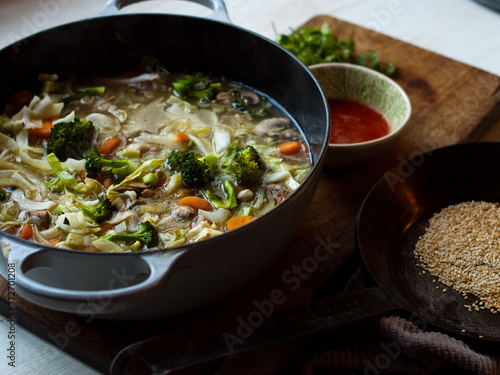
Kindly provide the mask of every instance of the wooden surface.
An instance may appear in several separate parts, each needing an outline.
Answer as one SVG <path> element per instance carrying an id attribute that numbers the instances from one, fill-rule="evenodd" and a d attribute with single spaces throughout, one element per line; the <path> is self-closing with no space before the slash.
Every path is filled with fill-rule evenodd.
<path id="1" fill-rule="evenodd" d="M 353 239 L 353 228 L 358 207 L 371 186 L 389 169 L 401 161 L 434 148 L 478 139 L 489 126 L 500 117 L 500 77 L 482 71 L 363 28 L 325 16 L 319 16 L 306 23 L 311 26 L 319 26 L 328 21 L 337 37 L 354 39 L 360 52 L 369 48 L 376 50 L 383 62 L 396 61 L 398 72 L 394 78 L 409 95 L 413 108 L 413 113 L 408 127 L 390 150 L 363 168 L 341 170 L 325 169 L 317 193 L 300 230 L 284 255 L 260 277 L 242 290 L 208 308 L 179 317 L 146 322 L 125 323 L 99 321 L 47 310 L 17 298 L 19 323 L 104 373 L 109 363 L 120 349 L 138 340 L 181 329 L 187 332 L 220 335 L 225 332 L 234 332 L 238 324 L 237 317 L 247 317 L 255 308 L 255 302 L 268 300 L 272 291 L 278 289 L 285 293 L 286 300 L 283 306 L 306 303 L 319 293 L 335 294 L 343 283 L 347 274 L 344 268 L 354 269 L 357 261 Z M 293 289 L 285 276 L 311 256 L 323 240 L 337 247 L 335 255 L 320 263 L 318 269 L 301 275 Z M 6 313 L 6 282 L 0 282 L 1 297 L 0 312 Z"/>

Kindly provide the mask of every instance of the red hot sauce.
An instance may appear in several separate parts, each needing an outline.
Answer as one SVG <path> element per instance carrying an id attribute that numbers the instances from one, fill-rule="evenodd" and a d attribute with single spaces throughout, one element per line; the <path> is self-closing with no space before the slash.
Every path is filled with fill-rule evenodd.
<path id="1" fill-rule="evenodd" d="M 377 110 L 363 103 L 357 101 L 345 99 L 328 99 L 330 107 L 332 124 L 329 142 L 332 144 L 344 144 L 364 142 L 382 137 L 390 133 L 390 127 L 388 122 L 384 115 Z"/>

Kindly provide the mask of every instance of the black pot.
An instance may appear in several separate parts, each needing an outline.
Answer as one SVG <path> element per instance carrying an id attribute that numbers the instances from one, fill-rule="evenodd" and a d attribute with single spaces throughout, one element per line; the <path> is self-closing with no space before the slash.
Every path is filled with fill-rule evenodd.
<path id="1" fill-rule="evenodd" d="M 286 247 L 312 199 L 321 171 L 330 129 L 328 104 L 318 83 L 309 70 L 298 59 L 275 43 L 261 36 L 225 22 L 185 16 L 152 14 L 108 15 L 133 1 L 112 1 L 105 7 L 104 16 L 60 26 L 26 38 L 0 51 L 1 82 L 0 101 L 5 103 L 13 92 L 23 89 L 33 89 L 39 73 L 70 72 L 84 75 L 116 73 L 136 66 L 145 55 L 153 56 L 164 63 L 170 71 L 200 71 L 224 76 L 231 80 L 243 83 L 271 97 L 299 124 L 309 145 L 313 166 L 310 174 L 296 191 L 277 208 L 255 221 L 238 229 L 215 238 L 175 248 L 138 253 L 115 254 L 91 253 L 48 247 L 25 241 L 7 234 L 1 234 L 5 246 L 10 248 L 9 257 L 1 267 L 2 276 L 6 277 L 6 262 L 15 264 L 17 292 L 29 301 L 51 309 L 109 319 L 144 319 L 182 313 L 211 303 L 238 289 L 261 273 Z M 228 21 L 223 2 L 219 0 L 198 0 L 216 11 L 215 15 Z"/>

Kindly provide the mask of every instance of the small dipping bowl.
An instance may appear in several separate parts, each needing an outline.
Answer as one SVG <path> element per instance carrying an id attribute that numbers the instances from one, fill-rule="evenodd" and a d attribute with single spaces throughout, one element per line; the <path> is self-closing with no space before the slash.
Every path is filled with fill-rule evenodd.
<path id="1" fill-rule="evenodd" d="M 309 67 L 319 82 L 325 94 L 328 99 L 347 99 L 356 101 L 366 104 L 382 113 L 388 121 L 390 129 L 388 134 L 379 138 L 363 142 L 356 143 L 336 144 L 330 143 L 326 153 L 325 166 L 338 168 L 343 167 L 358 167 L 368 163 L 372 158 L 385 150 L 396 138 L 408 121 L 411 114 L 411 103 L 406 93 L 397 83 L 388 77 L 372 69 L 356 65 L 343 63 L 326 63 L 314 65 Z"/>

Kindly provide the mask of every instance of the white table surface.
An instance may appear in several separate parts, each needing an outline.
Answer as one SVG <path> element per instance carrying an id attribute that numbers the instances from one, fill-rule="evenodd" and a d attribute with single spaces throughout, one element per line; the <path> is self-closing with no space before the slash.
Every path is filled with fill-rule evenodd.
<path id="1" fill-rule="evenodd" d="M 500 13 L 489 9 L 471 0 L 261 0 L 225 0 L 232 23 L 274 39 L 276 33 L 287 33 L 316 15 L 325 14 L 371 29 L 484 70 L 500 76 Z M 31 34 L 57 25 L 92 17 L 102 8 L 107 0 L 0 0 L 0 48 Z M 8 366 L 7 352 L 9 347 L 8 331 L 9 325 L 4 316 L 0 316 L 0 374 L 29 375 L 85 374 L 92 375 L 99 373 L 24 329 L 17 324 L 15 342 L 16 368 Z M 165 12 L 205 16 L 210 12 L 200 6 L 180 1 L 164 1 L 148 1 L 128 7 L 122 12 Z M 488 139 L 500 140 L 500 131 L 494 130 L 487 135 Z"/>

